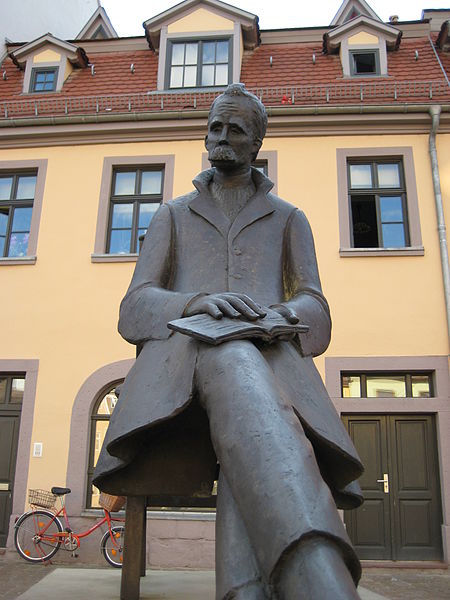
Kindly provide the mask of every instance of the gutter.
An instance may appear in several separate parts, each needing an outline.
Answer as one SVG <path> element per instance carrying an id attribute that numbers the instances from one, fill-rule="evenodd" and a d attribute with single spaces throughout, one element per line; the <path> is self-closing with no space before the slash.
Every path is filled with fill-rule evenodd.
<path id="1" fill-rule="evenodd" d="M 209 109 L 203 110 L 166 111 L 144 112 L 137 112 L 73 115 L 10 118 L 4 119 L 0 118 L 0 129 L 35 126 L 64 125 L 123 122 L 131 122 L 175 120 L 204 119 L 208 117 Z M 312 115 L 316 116 L 325 115 L 401 114 L 414 113 L 429 114 L 430 104 L 398 104 L 394 105 L 358 105 L 332 106 L 314 105 L 298 107 L 266 107 L 268 116 L 291 116 Z M 450 103 L 439 105 L 442 112 L 450 113 Z"/>
<path id="2" fill-rule="evenodd" d="M 436 141 L 436 134 L 439 126 L 441 111 L 441 106 L 435 105 L 430 107 L 429 112 L 432 119 L 432 124 L 429 139 L 429 150 L 431 161 L 432 176 L 435 200 L 441 261 L 446 308 L 448 337 L 450 342 L 450 269 L 444 211 L 440 182 L 440 178 L 437 154 Z"/>

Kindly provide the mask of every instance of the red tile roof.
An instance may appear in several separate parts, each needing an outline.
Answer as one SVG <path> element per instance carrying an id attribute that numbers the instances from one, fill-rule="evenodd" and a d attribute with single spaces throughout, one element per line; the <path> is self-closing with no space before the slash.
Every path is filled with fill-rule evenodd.
<path id="1" fill-rule="evenodd" d="M 358 78 L 344 78 L 339 55 L 322 54 L 322 43 L 274 43 L 262 45 L 244 54 L 240 79 L 250 89 L 256 90 L 266 105 L 275 106 L 285 105 L 350 104 L 370 104 L 442 102 L 450 103 L 450 91 L 428 37 L 403 39 L 399 49 L 388 53 L 388 77 Z M 75 69 L 66 81 L 61 91 L 48 94 L 22 94 L 22 81 L 24 72 L 19 70 L 8 57 L 2 66 L 6 73 L 6 80 L 0 79 L 0 118 L 8 117 L 19 116 L 60 114 L 66 112 L 80 114 L 105 111 L 130 112 L 208 108 L 215 91 L 203 93 L 194 89 L 178 94 L 174 93 L 156 94 L 158 58 L 150 49 L 90 55 L 90 59 L 94 64 L 95 74 L 91 75 L 91 68 Z M 442 62 L 450 74 L 450 57 L 448 53 L 439 52 Z M 134 74 L 129 68 L 134 64 Z M 414 57 L 417 50 L 418 60 Z"/>

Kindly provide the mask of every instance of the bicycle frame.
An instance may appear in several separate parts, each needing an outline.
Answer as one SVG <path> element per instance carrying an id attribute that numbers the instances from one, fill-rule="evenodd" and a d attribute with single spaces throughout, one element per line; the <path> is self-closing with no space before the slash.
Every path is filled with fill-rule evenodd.
<path id="1" fill-rule="evenodd" d="M 110 512 L 103 508 L 104 515 L 102 519 L 85 531 L 77 533 L 71 530 L 68 516 L 62 498 L 61 499 L 61 507 L 58 511 L 52 510 L 53 515 L 57 518 L 62 516 L 66 527 L 65 531 L 51 534 L 51 536 L 45 536 L 46 532 L 51 524 L 51 520 L 42 530 L 38 527 L 36 528 L 36 532 L 40 537 L 42 539 L 54 542 L 55 540 L 59 539 L 64 543 L 68 538 L 76 542 L 76 548 L 80 547 L 80 540 L 88 536 L 104 524 L 107 523 L 109 531 L 111 535 L 111 523 L 116 522 L 125 522 L 125 519 L 120 517 L 112 519 Z M 113 544 L 114 542 L 114 537 L 112 536 Z"/>

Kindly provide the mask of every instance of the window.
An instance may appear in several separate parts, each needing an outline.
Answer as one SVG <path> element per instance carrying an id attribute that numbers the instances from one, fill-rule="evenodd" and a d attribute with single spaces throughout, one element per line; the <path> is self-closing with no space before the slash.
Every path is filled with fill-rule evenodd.
<path id="1" fill-rule="evenodd" d="M 17 408 L 17 406 L 22 404 L 25 386 L 25 375 L 21 374 L 0 374 L 0 408 L 7 409 L 8 407 L 13 408 Z"/>
<path id="2" fill-rule="evenodd" d="M 117 168 L 113 172 L 108 237 L 107 252 L 111 254 L 124 254 L 137 253 L 139 249 L 139 240 L 145 233 L 153 216 L 158 208 L 163 198 L 163 187 L 164 169 L 161 167 L 143 168 Z"/>
<path id="3" fill-rule="evenodd" d="M 170 42 L 170 55 L 168 79 L 168 88 L 175 88 L 223 86 L 228 85 L 230 78 L 230 39 L 209 40 L 178 42 Z"/>
<path id="4" fill-rule="evenodd" d="M 50 92 L 55 91 L 57 81 L 58 67 L 52 68 L 33 68 L 32 70 L 30 86 L 30 92 Z"/>
<path id="5" fill-rule="evenodd" d="M 378 50 L 355 50 L 350 52 L 350 68 L 352 76 L 366 76 L 380 75 L 380 63 Z"/>
<path id="6" fill-rule="evenodd" d="M 36 185 L 37 177 L 36 172 L 25 172 L 21 173 L 10 173 L 6 174 L 0 173 L 0 257 L 23 257 L 27 255 Z"/>
<path id="7" fill-rule="evenodd" d="M 118 397 L 116 393 L 116 389 L 121 382 L 117 382 L 109 387 L 106 392 L 103 392 L 94 407 L 91 417 L 91 433 L 88 472 L 87 508 L 95 508 L 99 507 L 99 498 L 100 492 L 92 483 L 93 472 L 99 456 L 109 423 L 109 420 L 117 401 Z"/>
<path id="8" fill-rule="evenodd" d="M 401 248 L 409 245 L 406 205 L 406 192 L 401 161 L 385 159 L 381 160 L 349 162 L 348 167 L 348 181 L 353 243 L 354 248 Z"/>
<path id="9" fill-rule="evenodd" d="M 368 372 L 364 373 L 341 373 L 342 398 L 427 398 L 434 397 L 432 381 L 432 374 L 429 372 Z"/>

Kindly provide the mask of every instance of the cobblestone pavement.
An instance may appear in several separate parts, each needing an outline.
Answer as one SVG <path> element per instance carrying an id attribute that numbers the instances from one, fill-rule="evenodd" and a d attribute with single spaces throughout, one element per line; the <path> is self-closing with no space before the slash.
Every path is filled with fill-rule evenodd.
<path id="1" fill-rule="evenodd" d="M 364 568 L 361 586 L 390 600 L 450 600 L 450 569 L 373 568 Z M 0 600 L 14 600 L 58 567 L 69 567 L 68 563 L 55 560 L 53 565 L 29 564 L 24 561 L 14 552 L 8 552 L 0 557 Z M 78 563 L 71 566 L 77 569 L 89 569 L 85 564 Z"/>

